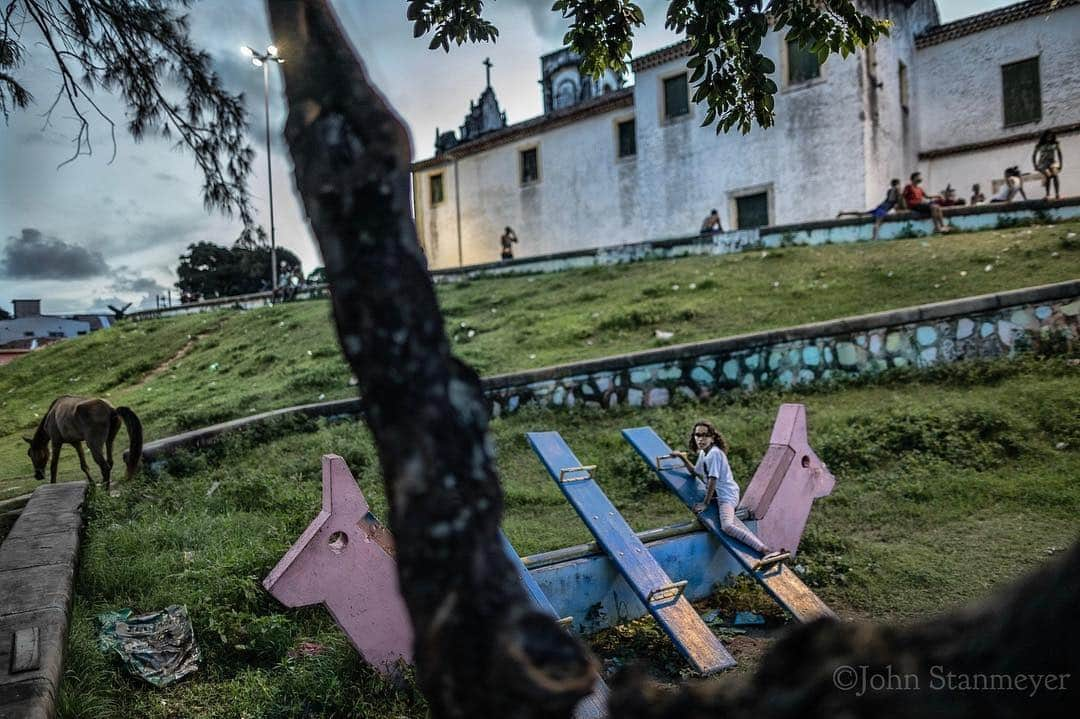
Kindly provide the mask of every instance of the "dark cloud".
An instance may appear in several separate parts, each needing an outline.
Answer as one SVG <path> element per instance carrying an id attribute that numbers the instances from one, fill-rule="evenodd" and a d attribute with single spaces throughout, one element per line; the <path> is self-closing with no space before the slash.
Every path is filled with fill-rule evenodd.
<path id="1" fill-rule="evenodd" d="M 157 293 L 161 294 L 165 293 L 168 289 L 152 278 L 127 276 L 125 277 L 120 277 L 110 285 L 110 289 L 117 292 L 152 293 Z"/>
<path id="2" fill-rule="evenodd" d="M 167 182 L 180 182 L 180 178 L 174 174 L 163 172 L 155 172 L 152 176 L 156 179 Z"/>
<path id="3" fill-rule="evenodd" d="M 15 279 L 72 279 L 98 276 L 108 272 L 109 268 L 101 254 L 78 245 L 67 243 L 55 237 L 46 237 L 37 229 L 25 228 L 19 237 L 9 236 L 0 254 L 0 275 Z"/>

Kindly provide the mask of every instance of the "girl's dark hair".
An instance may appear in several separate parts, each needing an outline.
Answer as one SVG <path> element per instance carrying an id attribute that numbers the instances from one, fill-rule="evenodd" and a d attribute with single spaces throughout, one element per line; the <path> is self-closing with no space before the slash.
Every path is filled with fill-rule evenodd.
<path id="1" fill-rule="evenodd" d="M 1052 143 L 1056 141 L 1056 137 L 1052 130 L 1044 130 L 1041 135 L 1038 144 L 1045 144 Z"/>
<path id="2" fill-rule="evenodd" d="M 698 448 L 695 440 L 694 433 L 698 427 L 705 427 L 707 431 L 711 434 L 714 444 L 720 448 L 726 454 L 728 451 L 728 443 L 711 422 L 704 420 L 698 420 L 693 426 L 688 441 L 689 450 L 691 454 L 697 452 Z"/>

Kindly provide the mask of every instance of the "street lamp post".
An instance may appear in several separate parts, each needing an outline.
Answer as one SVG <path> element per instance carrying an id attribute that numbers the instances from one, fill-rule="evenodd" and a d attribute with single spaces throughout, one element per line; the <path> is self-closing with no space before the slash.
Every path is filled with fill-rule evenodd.
<path id="1" fill-rule="evenodd" d="M 271 302 L 273 302 L 278 285 L 276 251 L 276 237 L 274 220 L 273 203 L 272 173 L 270 151 L 270 135 L 268 89 L 268 67 L 271 62 L 281 63 L 285 61 L 278 56 L 278 48 L 274 45 L 269 45 L 265 53 L 259 53 L 248 46 L 243 46 L 241 52 L 251 59 L 253 65 L 262 68 L 264 79 L 264 103 L 266 148 L 269 196 L 271 258 Z"/>

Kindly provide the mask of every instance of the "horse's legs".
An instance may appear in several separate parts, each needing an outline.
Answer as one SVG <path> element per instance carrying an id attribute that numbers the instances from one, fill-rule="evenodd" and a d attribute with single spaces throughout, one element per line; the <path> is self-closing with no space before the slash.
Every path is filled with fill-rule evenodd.
<path id="1" fill-rule="evenodd" d="M 77 452 L 81 468 L 88 480 L 92 483 L 93 481 L 92 477 L 89 471 L 87 462 L 85 457 L 85 453 L 81 442 L 77 441 L 72 443 Z"/>
<path id="2" fill-rule="evenodd" d="M 60 449 L 62 446 L 62 442 L 58 440 L 52 440 L 51 447 L 52 454 L 50 467 L 51 483 L 56 483 L 57 481 L 58 464 Z"/>
<path id="3" fill-rule="evenodd" d="M 97 464 L 102 473 L 104 485 L 106 492 L 110 487 L 110 476 L 112 464 L 103 454 L 100 444 L 91 439 L 87 439 L 87 444 L 94 460 Z"/>
<path id="4" fill-rule="evenodd" d="M 113 414 L 110 421 L 107 439 L 105 444 L 106 456 L 110 469 L 113 465 L 113 445 L 122 423 L 119 415 Z"/>

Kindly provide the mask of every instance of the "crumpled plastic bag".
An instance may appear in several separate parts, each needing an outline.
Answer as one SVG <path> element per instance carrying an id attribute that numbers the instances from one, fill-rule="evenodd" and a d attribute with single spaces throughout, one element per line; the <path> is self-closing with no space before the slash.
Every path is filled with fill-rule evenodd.
<path id="1" fill-rule="evenodd" d="M 130 672 L 159 687 L 165 686 L 197 670 L 200 656 L 186 606 L 173 605 L 160 612 L 132 616 L 132 609 L 104 613 L 97 616 L 100 627 L 98 642 L 99 649 L 105 653 L 116 652 Z"/>

